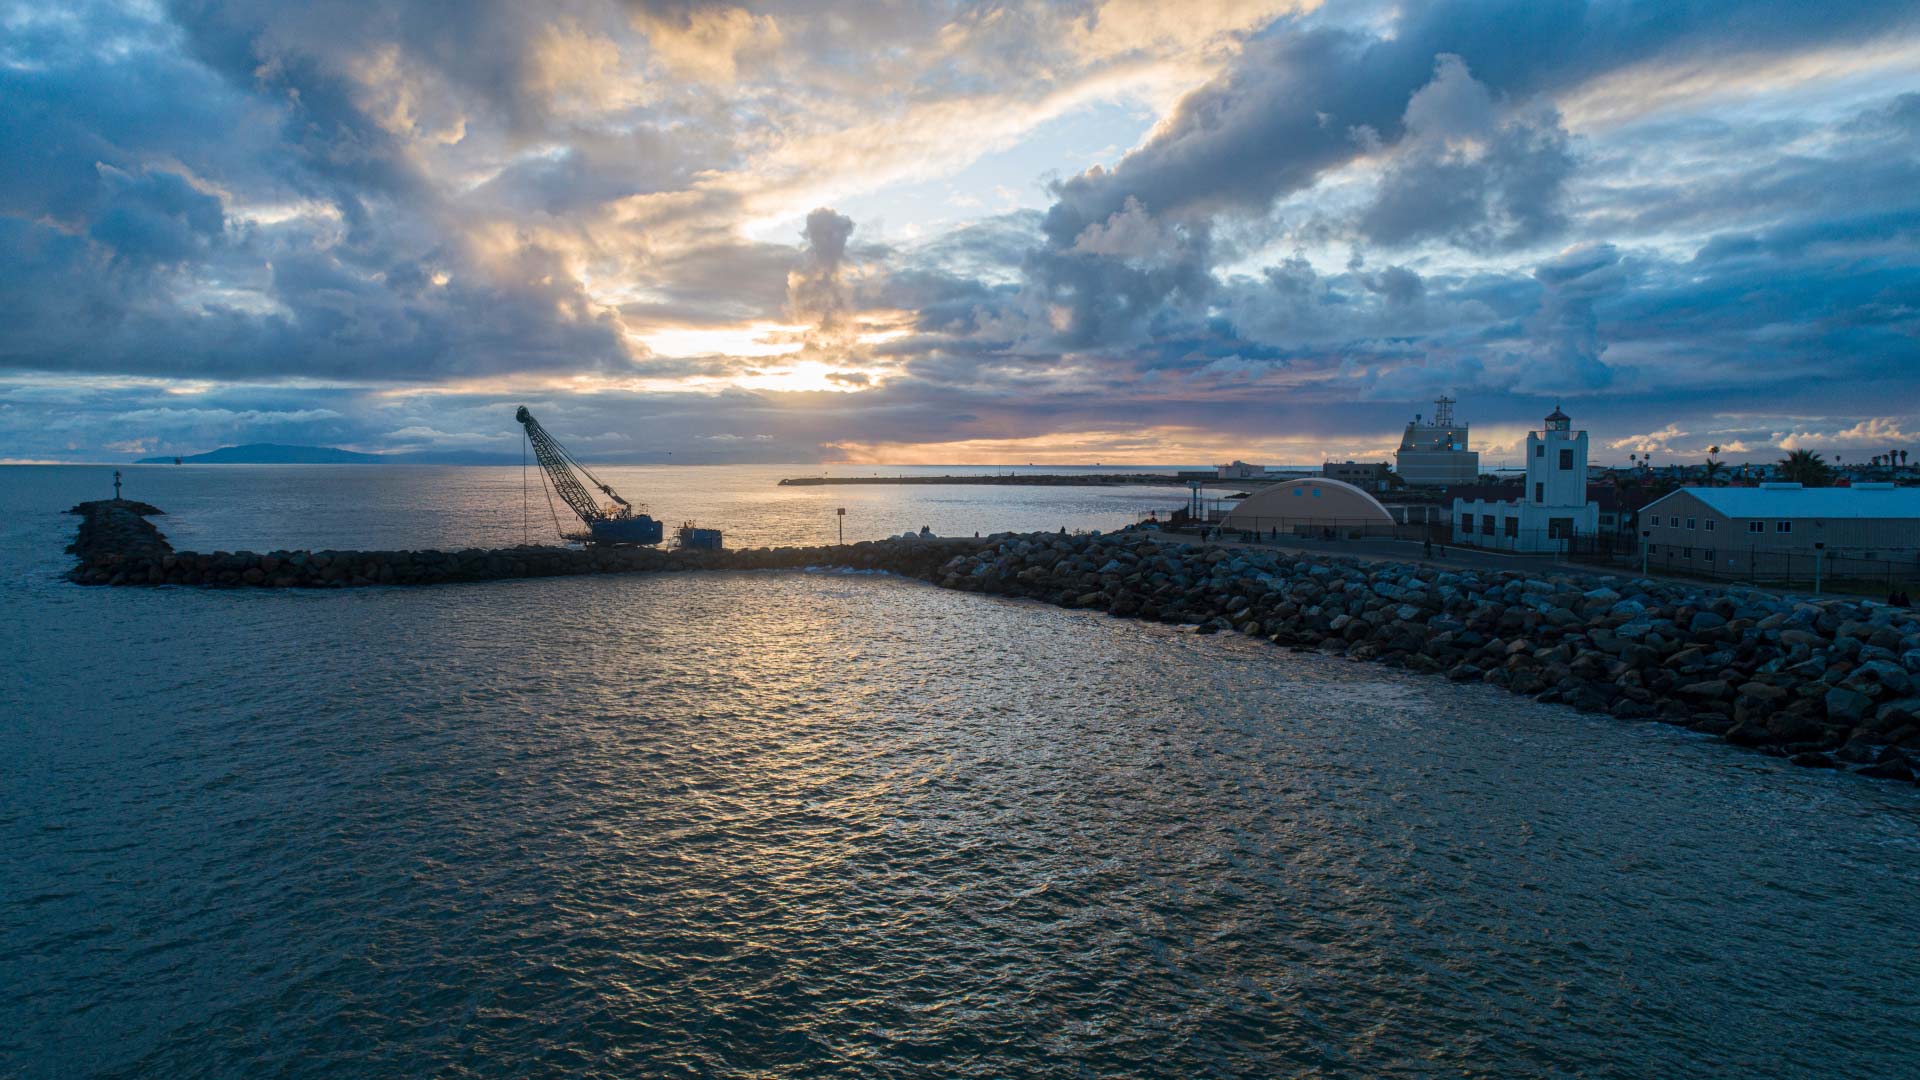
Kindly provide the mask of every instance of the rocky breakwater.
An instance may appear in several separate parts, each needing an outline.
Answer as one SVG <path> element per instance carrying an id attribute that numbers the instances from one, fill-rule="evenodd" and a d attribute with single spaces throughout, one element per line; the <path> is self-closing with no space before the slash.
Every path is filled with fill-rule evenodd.
<path id="1" fill-rule="evenodd" d="M 977 539 L 906 538 L 832 546 L 767 548 L 717 551 L 530 546 L 464 550 L 211 552 L 175 551 L 145 517 L 163 512 L 146 504 L 110 501 L 82 503 L 70 511 L 83 517 L 78 537 L 68 550 L 80 557 L 69 578 L 86 585 L 252 588 L 338 588 L 389 585 L 424 585 L 520 578 L 594 574 L 825 567 L 883 571 L 930 580 L 953 556 L 977 551 L 985 541 Z"/>
<path id="2" fill-rule="evenodd" d="M 1622 719 L 1670 722 L 1812 766 L 1845 767 L 1876 777 L 1911 781 L 1920 766 L 1920 625 L 1911 611 L 1848 600 L 1804 601 L 1767 594 L 1598 575 L 1457 570 L 1415 564 L 1371 563 L 1307 554 L 1167 544 L 1135 532 L 1102 537 L 1030 536 L 1007 538 L 944 563 L 936 579 L 944 587 L 1040 600 L 1162 622 L 1196 624 L 1201 632 L 1235 631 L 1290 646 L 1491 684 L 1516 693 Z"/>

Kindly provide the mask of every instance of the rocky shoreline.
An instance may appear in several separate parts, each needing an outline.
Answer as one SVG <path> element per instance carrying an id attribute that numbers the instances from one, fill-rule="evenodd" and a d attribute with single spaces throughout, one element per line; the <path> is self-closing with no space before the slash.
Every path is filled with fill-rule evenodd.
<path id="1" fill-rule="evenodd" d="M 83 516 L 71 579 L 82 584 L 310 588 L 426 584 L 579 574 L 830 567 L 889 571 L 952 589 L 1008 596 L 1265 638 L 1275 644 L 1495 685 L 1514 693 L 1622 719 L 1674 723 L 1816 767 L 1844 767 L 1877 778 L 1912 781 L 1920 767 L 1920 624 L 1913 612 L 1844 598 L 1810 602 L 1770 594 L 1592 574 L 1461 570 L 1296 553 L 1162 543 L 1152 534 L 994 536 L 985 540 L 899 539 L 835 546 L 711 552 L 533 547 L 465 551 L 176 553 L 145 517 L 161 512 L 145 504 L 105 501 L 74 507 Z"/>

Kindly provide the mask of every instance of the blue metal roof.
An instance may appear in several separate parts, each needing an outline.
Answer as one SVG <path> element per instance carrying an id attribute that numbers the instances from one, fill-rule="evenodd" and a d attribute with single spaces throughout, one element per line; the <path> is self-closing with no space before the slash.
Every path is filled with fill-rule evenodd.
<path id="1" fill-rule="evenodd" d="M 1920 487 L 1885 488 L 1855 487 L 1793 488 L 1775 487 L 1685 487 L 1648 505 L 1644 510 L 1650 512 L 1678 493 L 1690 494 L 1727 518 L 1802 518 L 1847 519 L 1920 518 Z"/>

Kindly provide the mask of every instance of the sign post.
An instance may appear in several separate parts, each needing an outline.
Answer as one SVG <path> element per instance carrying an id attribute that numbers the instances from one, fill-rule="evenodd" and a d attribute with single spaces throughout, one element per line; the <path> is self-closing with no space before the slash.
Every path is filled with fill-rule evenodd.
<path id="1" fill-rule="evenodd" d="M 846 513 L 846 509 L 842 507 L 836 509 L 839 537 L 839 544 L 844 545 L 844 520 Z"/>

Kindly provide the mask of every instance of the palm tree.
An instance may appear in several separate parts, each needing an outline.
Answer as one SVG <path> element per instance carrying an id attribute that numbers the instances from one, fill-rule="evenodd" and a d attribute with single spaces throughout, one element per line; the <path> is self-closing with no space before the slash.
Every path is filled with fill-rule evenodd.
<path id="1" fill-rule="evenodd" d="M 1808 487 L 1828 486 L 1832 478 L 1832 471 L 1817 452 L 1809 450 L 1793 450 L 1778 463 L 1782 479 L 1789 482 L 1796 482 Z"/>
<path id="2" fill-rule="evenodd" d="M 1723 469 L 1723 463 L 1708 456 L 1704 466 L 1706 486 L 1714 486 L 1715 475 Z M 1717 452 L 1718 448 L 1714 447 L 1712 451 Z"/>

